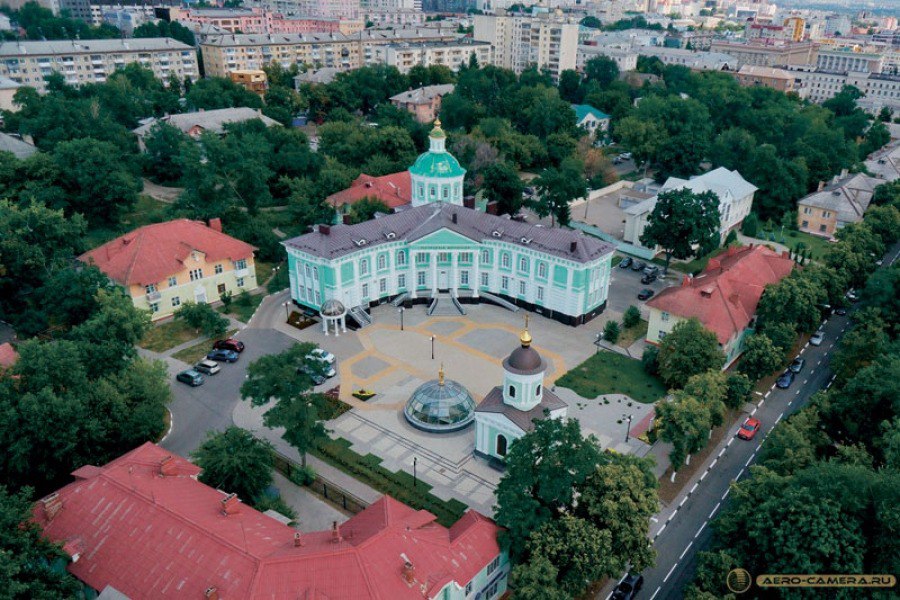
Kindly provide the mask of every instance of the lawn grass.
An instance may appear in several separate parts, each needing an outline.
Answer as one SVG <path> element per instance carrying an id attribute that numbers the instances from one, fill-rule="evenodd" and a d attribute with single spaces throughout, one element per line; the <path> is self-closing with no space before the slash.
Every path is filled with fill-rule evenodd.
<path id="1" fill-rule="evenodd" d="M 263 294 L 242 294 L 233 298 L 230 306 L 226 308 L 224 305 L 217 307 L 220 313 L 229 315 L 246 324 L 253 315 L 257 308 L 264 298 Z"/>
<path id="2" fill-rule="evenodd" d="M 568 372 L 556 381 L 556 385 L 569 388 L 584 398 L 591 399 L 604 394 L 624 394 L 641 403 L 653 403 L 665 394 L 666 389 L 659 379 L 646 373 L 640 360 L 632 359 L 618 353 L 602 351 L 590 357 L 581 364 Z"/>
<path id="3" fill-rule="evenodd" d="M 277 263 L 273 263 L 261 261 L 256 261 L 255 265 L 256 274 L 258 285 L 265 285 L 273 274 L 276 264 Z"/>
<path id="4" fill-rule="evenodd" d="M 278 269 L 270 280 L 266 285 L 267 291 L 270 294 L 276 293 L 288 288 L 290 284 L 288 270 L 286 264 L 283 267 Z"/>
<path id="5" fill-rule="evenodd" d="M 632 344 L 639 339 L 646 337 L 648 326 L 648 321 L 641 319 L 636 326 L 628 328 L 623 328 L 617 341 L 617 345 L 624 348 L 628 348 Z"/>
<path id="6" fill-rule="evenodd" d="M 352 450 L 348 441 L 341 438 L 322 443 L 312 453 L 320 459 L 350 475 L 361 482 L 414 508 L 427 510 L 436 516 L 439 523 L 448 527 L 457 521 L 467 509 L 466 505 L 455 499 L 445 501 L 430 493 L 432 487 L 420 480 L 414 481 L 413 476 L 403 471 L 393 472 L 382 466 L 380 457 L 370 454 L 363 456 Z"/>
<path id="7" fill-rule="evenodd" d="M 611 266 L 615 267 L 616 266 L 624 259 L 624 256 L 620 255 L 614 255 L 611 262 Z"/>
<path id="8" fill-rule="evenodd" d="M 156 352 L 164 352 L 198 337 L 197 331 L 181 320 L 170 320 L 170 321 L 153 326 L 144 337 L 138 345 L 142 348 Z"/>
<path id="9" fill-rule="evenodd" d="M 210 338 L 204 340 L 179 351 L 172 355 L 172 357 L 192 365 L 205 357 L 211 350 L 212 346 Z M 237 331 L 237 329 L 231 329 L 222 336 L 222 339 L 232 337 Z"/>
<path id="10" fill-rule="evenodd" d="M 790 230 L 785 235 L 783 244 L 789 248 L 796 250 L 798 244 L 802 243 L 806 248 L 811 249 L 812 253 L 811 258 L 818 261 L 823 259 L 826 249 L 833 244 L 826 239 L 803 232 Z"/>
<path id="11" fill-rule="evenodd" d="M 620 179 L 629 181 L 636 182 L 644 178 L 643 171 L 639 170 L 635 170 L 620 176 Z"/>

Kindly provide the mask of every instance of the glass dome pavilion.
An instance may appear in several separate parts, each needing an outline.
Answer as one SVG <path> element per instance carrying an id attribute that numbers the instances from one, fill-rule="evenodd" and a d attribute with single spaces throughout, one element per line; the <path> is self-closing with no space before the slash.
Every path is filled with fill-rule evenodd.
<path id="1" fill-rule="evenodd" d="M 421 385 L 413 392 L 404 409 L 404 416 L 412 426 L 424 431 L 435 433 L 451 432 L 461 430 L 474 421 L 476 403 L 465 387 L 455 381 L 445 379 L 442 367 L 438 379 L 429 381 Z"/>

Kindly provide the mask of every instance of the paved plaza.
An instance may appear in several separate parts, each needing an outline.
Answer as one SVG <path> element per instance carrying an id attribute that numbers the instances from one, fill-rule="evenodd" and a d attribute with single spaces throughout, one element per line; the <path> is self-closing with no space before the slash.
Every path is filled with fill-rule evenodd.
<path id="1" fill-rule="evenodd" d="M 459 432 L 439 434 L 423 432 L 408 424 L 401 411 L 417 386 L 436 378 L 442 364 L 447 378 L 463 384 L 477 403 L 503 380 L 502 361 L 518 346 L 525 313 L 516 313 L 488 304 L 466 305 L 467 315 L 428 317 L 422 305 L 404 311 L 402 331 L 398 309 L 386 304 L 372 309 L 372 325 L 358 331 L 326 336 L 316 326 L 300 331 L 284 325 L 276 328 L 296 339 L 315 342 L 336 355 L 338 376 L 322 387 L 331 387 L 340 382 L 340 397 L 353 409 L 326 424 L 333 436 L 347 439 L 357 453 L 378 455 L 386 468 L 413 473 L 433 487 L 433 494 L 445 499 L 455 498 L 488 515 L 493 514 L 494 492 L 502 474 L 474 455 L 474 424 Z M 650 447 L 632 437 L 626 445 L 627 415 L 631 415 L 633 428 L 653 409 L 618 394 L 608 398 L 584 399 L 565 388 L 554 389 L 569 405 L 569 416 L 579 419 L 585 433 L 596 436 L 602 447 L 625 453 L 646 454 Z M 545 385 L 551 386 L 555 380 L 596 351 L 593 342 L 604 320 L 598 319 L 577 329 L 531 313 L 529 325 L 535 347 L 548 363 Z M 351 395 L 360 388 L 375 392 L 375 396 L 364 403 Z M 252 409 L 255 415 L 244 414 L 241 420 L 261 421 L 262 409 Z M 252 426 L 258 433 L 280 435 L 277 431 L 264 432 Z"/>

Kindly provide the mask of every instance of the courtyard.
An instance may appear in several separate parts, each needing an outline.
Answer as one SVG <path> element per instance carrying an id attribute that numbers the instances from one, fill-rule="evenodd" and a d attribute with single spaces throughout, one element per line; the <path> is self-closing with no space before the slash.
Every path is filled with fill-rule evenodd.
<path id="1" fill-rule="evenodd" d="M 372 325 L 358 331 L 326 336 L 318 326 L 300 330 L 281 324 L 275 328 L 296 340 L 313 342 L 336 354 L 338 376 L 323 385 L 325 389 L 340 384 L 340 398 L 352 409 L 326 424 L 333 438 L 346 440 L 358 455 L 375 455 L 386 469 L 405 472 L 430 485 L 434 495 L 444 500 L 456 499 L 484 513 L 493 514 L 494 491 L 502 474 L 474 454 L 474 425 L 453 433 L 434 434 L 421 431 L 408 424 L 401 411 L 417 386 L 436 378 L 442 365 L 446 376 L 466 387 L 476 403 L 503 380 L 502 362 L 519 344 L 518 337 L 524 325 L 524 312 L 515 313 L 489 304 L 466 305 L 467 315 L 427 317 L 423 305 L 404 310 L 402 318 L 397 308 L 387 304 L 372 309 Z M 583 398 L 570 389 L 553 386 L 554 382 L 597 352 L 593 343 L 605 318 L 575 329 L 532 313 L 529 325 L 535 347 L 548 363 L 544 382 L 569 404 L 568 416 L 579 419 L 584 435 L 594 435 L 602 447 L 623 453 L 646 454 L 650 447 L 633 437 L 625 441 L 629 425 L 636 436 L 639 423 L 649 424 L 653 404 L 639 402 L 619 392 L 592 398 Z M 235 422 L 275 441 L 281 434 L 261 427 L 262 409 L 252 409 L 243 402 L 236 410 Z M 376 394 L 367 401 L 358 400 L 352 393 L 363 389 Z"/>

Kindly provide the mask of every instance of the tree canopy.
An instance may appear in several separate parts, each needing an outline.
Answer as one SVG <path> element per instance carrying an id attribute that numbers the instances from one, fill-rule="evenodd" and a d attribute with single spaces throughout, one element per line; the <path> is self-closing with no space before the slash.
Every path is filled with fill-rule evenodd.
<path id="1" fill-rule="evenodd" d="M 685 188 L 673 190 L 668 190 L 658 194 L 656 203 L 648 218 L 647 224 L 641 236 L 641 243 L 649 247 L 661 246 L 666 254 L 666 263 L 664 273 L 668 272 L 669 265 L 672 258 L 684 259 L 697 255 L 703 255 L 714 249 L 720 242 L 720 221 L 719 206 L 720 200 L 714 192 L 709 191 L 697 193 Z"/>

